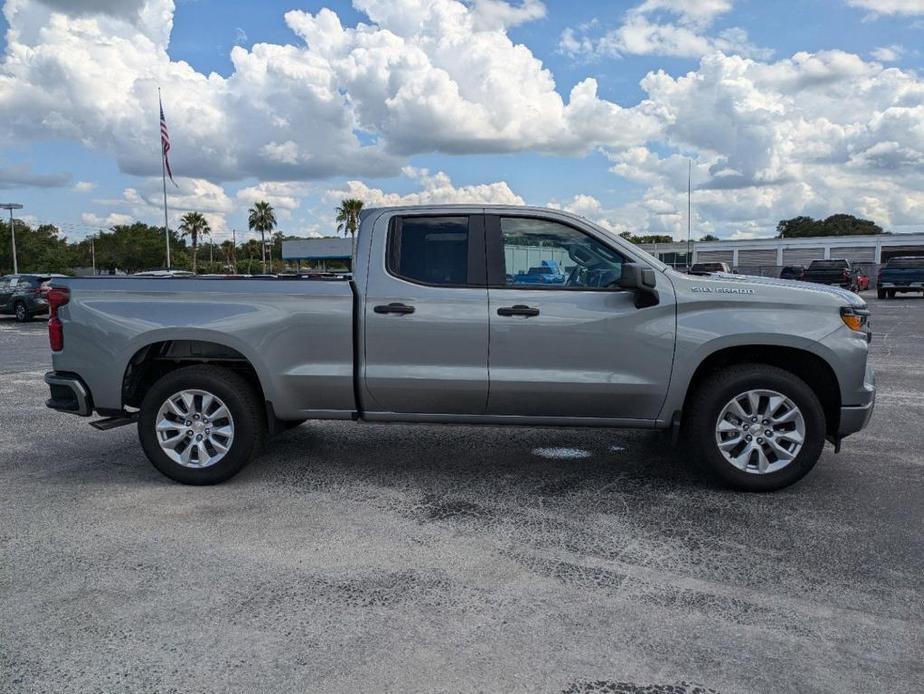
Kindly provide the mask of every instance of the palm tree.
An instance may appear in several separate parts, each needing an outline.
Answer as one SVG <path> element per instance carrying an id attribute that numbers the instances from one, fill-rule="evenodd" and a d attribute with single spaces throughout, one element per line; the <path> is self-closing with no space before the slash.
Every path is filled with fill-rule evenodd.
<path id="1" fill-rule="evenodd" d="M 236 272 L 236 251 L 234 243 L 232 240 L 226 240 L 221 243 L 221 248 L 224 253 L 225 259 L 225 268 L 233 268 L 233 271 Z"/>
<path id="2" fill-rule="evenodd" d="M 197 255 L 199 242 L 201 238 L 211 233 L 210 227 L 207 221 L 201 213 L 197 212 L 188 212 L 182 216 L 179 228 L 181 238 L 189 237 L 192 245 L 193 257 L 192 269 L 195 274 L 197 265 Z"/>
<path id="3" fill-rule="evenodd" d="M 351 198 L 341 200 L 341 205 L 337 208 L 336 215 L 336 221 L 338 222 L 337 231 L 344 230 L 350 234 L 351 238 L 355 233 L 357 229 L 359 220 L 359 216 L 364 204 L 362 200 Z"/>
<path id="4" fill-rule="evenodd" d="M 271 205 L 265 201 L 257 201 L 249 211 L 248 225 L 250 229 L 260 231 L 261 235 L 261 243 L 263 272 L 266 273 L 266 260 L 265 233 L 272 231 L 276 224 L 276 220 L 274 211 Z"/>

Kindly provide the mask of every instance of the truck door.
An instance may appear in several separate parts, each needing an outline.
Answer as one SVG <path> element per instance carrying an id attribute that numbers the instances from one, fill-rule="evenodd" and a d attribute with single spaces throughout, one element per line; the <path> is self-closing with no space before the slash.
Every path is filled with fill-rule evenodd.
<path id="1" fill-rule="evenodd" d="M 485 224 L 488 262 L 490 346 L 488 414 L 557 417 L 591 417 L 650 420 L 657 417 L 666 394 L 672 366 L 676 326 L 673 287 L 659 272 L 657 288 L 660 298 L 658 305 L 636 308 L 636 295 L 611 285 L 619 278 L 625 257 L 600 234 L 555 220 L 533 217 L 487 215 Z"/>
<path id="2" fill-rule="evenodd" d="M 483 214 L 455 214 L 394 216 L 377 221 L 372 238 L 363 314 L 365 410 L 369 413 L 378 412 L 433 414 L 484 414 L 488 390 L 488 300 L 486 282 Z"/>

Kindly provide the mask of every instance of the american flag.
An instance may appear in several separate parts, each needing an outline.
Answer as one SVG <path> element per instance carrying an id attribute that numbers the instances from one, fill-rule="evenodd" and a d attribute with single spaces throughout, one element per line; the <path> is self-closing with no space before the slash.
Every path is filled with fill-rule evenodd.
<path id="1" fill-rule="evenodd" d="M 160 128 L 161 136 L 163 161 L 166 168 L 166 171 L 172 183 L 178 187 L 173 178 L 168 156 L 170 148 L 170 140 L 162 104 L 159 98 L 160 116 Z"/>

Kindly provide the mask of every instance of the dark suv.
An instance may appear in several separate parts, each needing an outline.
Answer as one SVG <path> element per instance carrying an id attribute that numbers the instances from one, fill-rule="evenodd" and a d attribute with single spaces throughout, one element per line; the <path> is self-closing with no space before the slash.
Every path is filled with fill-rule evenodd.
<path id="1" fill-rule="evenodd" d="M 0 314 L 15 315 L 18 322 L 26 322 L 36 315 L 48 312 L 48 305 L 46 297 L 48 287 L 47 282 L 53 276 L 48 274 L 19 274 L 0 277 Z"/>

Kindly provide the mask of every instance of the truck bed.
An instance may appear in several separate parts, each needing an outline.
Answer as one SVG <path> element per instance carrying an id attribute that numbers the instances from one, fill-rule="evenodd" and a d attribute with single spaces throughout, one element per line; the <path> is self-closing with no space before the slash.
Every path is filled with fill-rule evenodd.
<path id="1" fill-rule="evenodd" d="M 53 353 L 54 371 L 78 373 L 92 392 L 96 408 L 121 409 L 121 378 L 112 378 L 112 371 L 126 375 L 133 358 L 150 348 L 162 348 L 165 343 L 181 344 L 168 353 L 181 358 L 185 351 L 208 351 L 208 343 L 218 343 L 234 349 L 253 365 L 266 397 L 278 416 L 292 419 L 343 412 L 346 417 L 355 409 L 353 382 L 353 286 L 348 280 L 292 277 L 278 278 L 177 278 L 97 277 L 55 279 L 54 286 L 69 288 L 70 300 L 59 312 L 64 334 L 64 350 Z"/>

